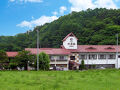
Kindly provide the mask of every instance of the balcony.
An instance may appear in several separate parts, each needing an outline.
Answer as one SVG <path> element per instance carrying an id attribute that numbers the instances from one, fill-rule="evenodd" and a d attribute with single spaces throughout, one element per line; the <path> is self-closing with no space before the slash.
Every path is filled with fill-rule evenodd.
<path id="1" fill-rule="evenodd" d="M 64 62 L 65 60 L 65 62 L 69 60 L 66 59 L 57 59 L 56 62 Z M 52 59 L 49 61 L 54 62 L 55 62 L 55 59 Z"/>

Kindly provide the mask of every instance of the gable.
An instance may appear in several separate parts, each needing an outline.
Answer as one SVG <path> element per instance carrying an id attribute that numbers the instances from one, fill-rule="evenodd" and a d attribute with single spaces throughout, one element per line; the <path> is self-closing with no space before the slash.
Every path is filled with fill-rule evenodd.
<path id="1" fill-rule="evenodd" d="M 77 40 L 78 40 L 76 36 L 72 33 L 72 32 L 68 34 L 62 41 L 64 41 L 69 37 L 75 37 L 76 39 Z"/>

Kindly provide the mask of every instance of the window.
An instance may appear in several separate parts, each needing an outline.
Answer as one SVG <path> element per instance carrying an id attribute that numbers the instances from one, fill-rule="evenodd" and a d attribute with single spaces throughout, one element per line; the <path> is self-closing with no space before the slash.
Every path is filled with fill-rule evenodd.
<path id="1" fill-rule="evenodd" d="M 64 56 L 64 60 L 68 60 L 68 56 Z"/>
<path id="2" fill-rule="evenodd" d="M 116 58 L 115 54 L 109 54 L 108 59 L 115 59 Z"/>
<path id="3" fill-rule="evenodd" d="M 60 60 L 64 60 L 65 59 L 64 56 L 60 56 Z"/>
<path id="4" fill-rule="evenodd" d="M 55 56 L 50 56 L 50 60 L 55 60 L 54 57 Z"/>
<path id="5" fill-rule="evenodd" d="M 67 44 L 70 45 L 70 43 Z"/>
<path id="6" fill-rule="evenodd" d="M 72 44 L 75 45 L 75 43 Z"/>
<path id="7" fill-rule="evenodd" d="M 104 48 L 107 49 L 116 49 L 112 47 L 106 47 L 108 48 Z"/>
<path id="8" fill-rule="evenodd" d="M 99 59 L 106 59 L 106 55 L 104 54 L 100 54 L 99 57 Z"/>
<path id="9" fill-rule="evenodd" d="M 73 38 L 70 38 L 70 42 L 73 42 Z"/>
<path id="10" fill-rule="evenodd" d="M 80 54 L 79 57 L 81 59 L 87 59 L 86 55 L 84 54 Z"/>
<path id="11" fill-rule="evenodd" d="M 70 56 L 70 60 L 75 60 L 75 56 Z"/>
<path id="12" fill-rule="evenodd" d="M 117 57 L 120 58 L 120 55 Z"/>
<path id="13" fill-rule="evenodd" d="M 89 54 L 89 59 L 97 59 L 97 55 L 95 54 Z"/>

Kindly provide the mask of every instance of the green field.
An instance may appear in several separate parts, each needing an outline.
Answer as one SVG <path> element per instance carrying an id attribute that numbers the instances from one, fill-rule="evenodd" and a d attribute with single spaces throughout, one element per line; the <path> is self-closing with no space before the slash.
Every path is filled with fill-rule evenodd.
<path id="1" fill-rule="evenodd" d="M 110 69 L 108 70 L 97 70 L 79 71 L 0 71 L 0 90 L 120 90 L 120 70 Z"/>

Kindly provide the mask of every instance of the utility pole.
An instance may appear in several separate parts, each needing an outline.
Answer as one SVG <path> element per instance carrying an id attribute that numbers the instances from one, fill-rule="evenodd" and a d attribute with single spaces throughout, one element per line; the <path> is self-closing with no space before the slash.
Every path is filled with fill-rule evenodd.
<path id="1" fill-rule="evenodd" d="M 39 71 L 39 31 L 37 29 L 37 71 Z"/>
<path id="2" fill-rule="evenodd" d="M 119 68 L 118 64 L 119 66 L 118 61 L 118 32 L 116 36 L 117 36 L 117 41 L 116 46 L 117 44 L 116 48 L 116 52 L 117 60 L 117 69 Z"/>

